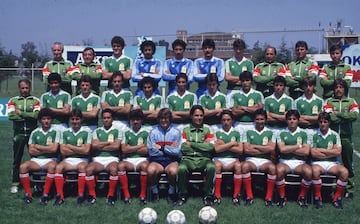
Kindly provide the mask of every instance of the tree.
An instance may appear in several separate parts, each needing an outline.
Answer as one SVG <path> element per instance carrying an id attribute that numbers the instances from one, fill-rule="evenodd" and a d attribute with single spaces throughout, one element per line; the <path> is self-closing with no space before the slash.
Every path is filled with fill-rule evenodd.
<path id="1" fill-rule="evenodd" d="M 264 53 L 264 48 L 260 47 L 261 44 L 259 40 L 258 40 L 254 43 L 253 48 L 253 52 L 251 60 L 253 61 L 254 65 L 256 65 L 264 61 L 265 59 L 265 55 L 264 57 L 265 51 Z"/>
<path id="2" fill-rule="evenodd" d="M 287 48 L 285 39 L 282 37 L 280 46 L 279 47 L 279 51 L 278 49 L 277 55 L 275 59 L 277 61 L 286 65 L 287 64 L 291 61 L 291 50 L 288 48 Z"/>
<path id="3" fill-rule="evenodd" d="M 40 58 L 35 45 L 33 42 L 28 41 L 27 43 L 21 45 L 22 50 L 21 54 L 22 60 L 23 58 L 24 67 L 30 67 L 33 65 L 31 64 L 37 65 L 38 63 L 36 62 L 40 62 Z"/>

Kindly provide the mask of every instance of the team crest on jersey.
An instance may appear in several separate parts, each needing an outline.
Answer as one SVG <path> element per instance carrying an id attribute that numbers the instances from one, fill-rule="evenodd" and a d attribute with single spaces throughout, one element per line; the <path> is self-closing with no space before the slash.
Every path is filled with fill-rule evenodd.
<path id="1" fill-rule="evenodd" d="M 63 107 L 63 101 L 61 100 L 60 99 L 57 103 L 57 107 L 58 109 L 62 109 Z"/>
<path id="2" fill-rule="evenodd" d="M 250 98 L 248 102 L 248 105 L 249 107 L 254 105 L 254 99 Z"/>
<path id="3" fill-rule="evenodd" d="M 52 139 L 49 135 L 49 137 L 47 137 L 46 144 L 47 145 L 51 144 L 52 143 Z"/>
<path id="4" fill-rule="evenodd" d="M 124 106 L 125 102 L 124 103 L 124 99 L 120 98 L 122 99 L 119 99 L 118 106 Z"/>
<path id="5" fill-rule="evenodd" d="M 87 106 L 87 111 L 92 111 L 93 109 L 93 105 L 90 103 L 88 103 Z"/>
<path id="6" fill-rule="evenodd" d="M 236 137 L 234 136 L 232 137 L 231 138 L 231 142 L 236 142 Z"/>
<path id="7" fill-rule="evenodd" d="M 190 109 L 190 103 L 187 99 L 184 103 L 184 109 Z"/>
<path id="8" fill-rule="evenodd" d="M 108 142 L 114 142 L 114 135 L 113 134 L 109 134 L 108 137 Z"/>
<path id="9" fill-rule="evenodd" d="M 210 73 L 216 73 L 216 68 L 213 64 L 210 69 Z"/>
<path id="10" fill-rule="evenodd" d="M 150 68 L 150 73 L 155 73 L 155 65 L 152 65 Z"/>
<path id="11" fill-rule="evenodd" d="M 181 73 L 187 73 L 187 69 L 185 65 L 184 64 L 181 68 Z"/>
<path id="12" fill-rule="evenodd" d="M 298 145 L 302 145 L 302 139 L 299 135 L 299 137 L 297 137 L 297 143 Z"/>
<path id="13" fill-rule="evenodd" d="M 268 141 L 268 137 L 266 136 L 263 138 L 262 145 L 267 145 L 269 140 Z"/>
<path id="14" fill-rule="evenodd" d="M 314 105 L 312 109 L 312 114 L 318 114 L 319 113 L 318 106 L 316 105 Z"/>
<path id="15" fill-rule="evenodd" d="M 334 142 L 330 141 L 329 140 L 327 148 L 330 149 L 334 148 L 333 147 L 333 143 Z"/>
<path id="16" fill-rule="evenodd" d="M 149 106 L 149 110 L 151 111 L 155 109 L 155 107 L 153 103 L 152 102 Z"/>
<path id="17" fill-rule="evenodd" d="M 220 101 L 216 101 L 215 104 L 215 109 L 220 109 L 221 107 L 221 102 Z"/>
<path id="18" fill-rule="evenodd" d="M 247 67 L 245 66 L 242 67 L 242 72 L 247 71 Z"/>
<path id="19" fill-rule="evenodd" d="M 344 110 L 344 112 L 349 112 L 349 108 L 347 107 L 345 107 Z"/>
<path id="20" fill-rule="evenodd" d="M 143 138 L 141 137 L 139 137 L 138 140 L 137 145 L 142 145 L 144 142 Z"/>
<path id="21" fill-rule="evenodd" d="M 344 72 L 342 68 L 339 69 L 339 74 L 342 75 L 344 74 Z"/>
<path id="22" fill-rule="evenodd" d="M 83 143 L 83 139 L 81 138 L 80 137 L 77 141 L 77 146 L 81 146 Z"/>
<path id="23" fill-rule="evenodd" d="M 124 71 L 125 69 L 125 67 L 123 63 L 120 63 L 119 68 L 120 71 Z"/>
<path id="24" fill-rule="evenodd" d="M 279 107 L 279 111 L 280 113 L 284 113 L 285 111 L 285 104 L 281 104 Z"/>

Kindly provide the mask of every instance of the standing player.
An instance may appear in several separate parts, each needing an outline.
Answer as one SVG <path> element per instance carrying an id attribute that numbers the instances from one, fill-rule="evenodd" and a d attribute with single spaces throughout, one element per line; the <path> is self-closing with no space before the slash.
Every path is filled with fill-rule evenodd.
<path id="1" fill-rule="evenodd" d="M 124 194 L 124 202 L 127 204 L 131 202 L 130 200 L 131 198 L 128 186 L 128 177 L 126 173 L 128 171 L 140 171 L 140 196 L 139 196 L 141 204 L 146 204 L 147 178 L 148 180 L 147 168 L 149 163 L 147 159 L 148 153 L 147 143 L 147 139 L 149 134 L 149 128 L 143 127 L 142 125 L 144 118 L 143 112 L 140 109 L 130 110 L 129 116 L 129 120 L 130 126 L 124 132 L 124 138 L 121 147 L 122 160 L 123 161 L 119 162 L 118 169 L 119 180 Z"/>
<path id="2" fill-rule="evenodd" d="M 103 126 L 96 129 L 93 133 L 91 144 L 91 150 L 93 154 L 92 162 L 87 165 L 86 170 L 86 177 L 85 177 L 89 195 L 88 200 L 88 205 L 93 205 L 96 201 L 96 196 L 95 187 L 96 185 L 95 174 L 105 170 L 110 173 L 109 182 L 109 187 L 106 202 L 109 205 L 114 205 L 115 200 L 114 196 L 118 180 L 118 174 L 117 165 L 118 167 L 120 148 L 122 135 L 122 131 L 116 128 L 112 125 L 113 119 L 113 114 L 112 110 L 108 109 L 104 109 L 101 114 L 102 118 Z"/>
<path id="3" fill-rule="evenodd" d="M 14 132 L 13 143 L 13 153 L 12 176 L 12 186 L 10 190 L 11 193 L 17 193 L 20 181 L 19 176 L 19 167 L 21 163 L 25 147 L 28 146 L 28 142 L 30 134 L 37 126 L 37 119 L 40 108 L 40 100 L 36 97 L 30 95 L 31 82 L 27 79 L 23 79 L 18 81 L 18 86 L 20 94 L 21 95 L 10 98 L 10 99 L 7 105 L 8 111 L 8 118 L 13 121 L 13 128 Z"/>
<path id="4" fill-rule="evenodd" d="M 307 207 L 306 196 L 312 182 L 312 170 L 310 165 L 306 164 L 306 160 L 310 153 L 310 147 L 307 134 L 304 130 L 298 127 L 299 120 L 300 116 L 299 112 L 295 110 L 290 110 L 286 112 L 286 120 L 288 125 L 287 129 L 280 131 L 277 138 L 277 147 L 279 148 L 280 158 L 279 162 L 276 167 L 277 172 L 277 176 L 276 183 L 280 197 L 277 205 L 281 208 L 285 206 L 286 201 L 285 192 L 285 178 L 286 174 L 293 173 L 298 174 L 302 176 L 301 186 L 297 201 L 301 207 Z"/>
<path id="5" fill-rule="evenodd" d="M 240 74 L 245 71 L 247 71 L 252 72 L 254 68 L 254 65 L 252 61 L 248 59 L 243 56 L 246 45 L 243 39 L 236 39 L 233 43 L 234 56 L 226 61 L 225 62 L 225 79 L 228 83 L 227 90 L 227 94 L 230 94 L 232 90 L 240 90 L 241 88 Z"/>
<path id="6" fill-rule="evenodd" d="M 221 59 L 213 56 L 213 55 L 215 48 L 215 44 L 214 40 L 210 39 L 205 39 L 202 44 L 202 49 L 204 54 L 204 58 L 199 58 L 194 61 L 194 81 L 198 82 L 198 88 L 196 92 L 197 97 L 199 98 L 206 90 L 206 81 L 205 81 L 207 74 L 212 73 L 216 73 L 218 77 L 219 83 L 223 82 L 224 78 L 224 61 Z"/>
<path id="7" fill-rule="evenodd" d="M 60 132 L 56 129 L 53 128 L 51 124 L 52 114 L 51 110 L 48 108 L 44 108 L 39 111 L 38 119 L 41 125 L 41 126 L 32 131 L 29 140 L 29 154 L 31 157 L 31 159 L 25 162 L 20 165 L 20 173 L 19 177 L 25 193 L 24 203 L 29 205 L 32 201 L 32 195 L 30 179 L 29 172 L 34 171 L 38 171 L 43 170 L 47 171 L 44 188 L 40 203 L 42 205 L 47 205 L 49 198 L 49 193 L 51 188 L 54 181 L 55 168 L 57 164 L 58 151 L 60 136 Z"/>
<path id="8" fill-rule="evenodd" d="M 176 76 L 181 73 L 183 73 L 187 75 L 187 91 L 189 88 L 189 84 L 192 82 L 193 78 L 193 61 L 187 58 L 184 58 L 184 53 L 186 48 L 186 44 L 183 40 L 177 39 L 172 43 L 172 46 L 174 57 L 170 59 L 166 60 L 165 64 L 164 65 L 164 72 L 162 76 L 163 80 L 168 82 L 168 95 L 176 91 Z"/>
<path id="9" fill-rule="evenodd" d="M 56 198 L 54 205 L 61 205 L 65 202 L 64 199 L 63 186 L 64 188 L 64 178 L 63 174 L 69 171 L 78 171 L 78 194 L 77 203 L 78 205 L 82 204 L 85 199 L 84 195 L 86 182 L 85 179 L 86 173 L 85 173 L 89 155 L 91 144 L 91 130 L 87 127 L 81 125 L 83 119 L 83 115 L 80 109 L 73 109 L 70 116 L 71 128 L 66 129 L 61 135 L 60 144 L 60 150 L 63 160 L 56 165 L 55 174 L 55 184 L 57 193 Z"/>
<path id="10" fill-rule="evenodd" d="M 263 172 L 267 173 L 267 189 L 265 197 L 265 206 L 272 206 L 272 196 L 276 178 L 276 166 L 272 159 L 274 159 L 275 154 L 276 138 L 275 133 L 269 129 L 265 127 L 267 120 L 267 114 L 265 110 L 261 109 L 255 111 L 255 129 L 247 130 L 244 136 L 244 146 L 245 162 L 243 162 L 241 168 L 243 175 L 243 182 L 246 193 L 246 205 L 250 206 L 253 202 L 252 181 L 251 175 L 250 171 Z"/>
<path id="11" fill-rule="evenodd" d="M 233 179 L 234 183 L 233 201 L 234 205 L 239 205 L 241 200 L 240 196 L 242 180 L 241 169 L 241 164 L 239 159 L 243 152 L 243 145 L 241 136 L 240 132 L 233 127 L 234 120 L 234 116 L 230 110 L 223 110 L 220 115 L 222 127 L 215 131 L 215 139 L 214 152 L 215 152 L 213 160 L 215 164 L 215 183 L 214 187 L 215 195 L 215 203 L 220 204 L 221 196 L 222 171 L 234 171 Z"/>
<path id="12" fill-rule="evenodd" d="M 339 164 L 339 158 L 341 154 L 341 142 L 339 134 L 334 131 L 330 129 L 331 119 L 329 114 L 325 112 L 321 112 L 318 117 L 319 129 L 317 133 L 313 135 L 313 141 L 311 149 L 312 162 L 313 182 L 314 189 L 315 199 L 314 203 L 316 208 L 322 208 L 322 202 L 321 191 L 322 181 L 320 177 L 321 174 L 327 174 L 336 175 L 338 179 L 336 186 L 336 190 L 333 199 L 333 206 L 339 209 L 342 209 L 342 197 L 346 186 L 348 182 L 348 170 L 343 166 Z"/>

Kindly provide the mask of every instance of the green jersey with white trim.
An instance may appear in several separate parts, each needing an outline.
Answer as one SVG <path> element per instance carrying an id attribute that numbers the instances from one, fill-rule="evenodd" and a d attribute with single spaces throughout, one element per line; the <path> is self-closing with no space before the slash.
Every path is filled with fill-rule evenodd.
<path id="1" fill-rule="evenodd" d="M 298 145 L 309 144 L 307 133 L 302 129 L 298 127 L 294 132 L 291 132 L 288 128 L 280 132 L 278 136 L 277 140 L 278 144 L 280 141 L 286 145 Z M 289 160 L 294 159 L 301 160 L 305 160 L 305 156 L 300 156 L 293 153 L 283 154 L 285 153 L 280 153 L 280 158 L 282 159 Z"/>
<path id="2" fill-rule="evenodd" d="M 185 91 L 185 93 L 181 96 L 179 95 L 177 91 L 175 91 L 168 96 L 166 100 L 166 104 L 169 109 L 173 111 L 189 111 L 192 106 L 197 104 L 197 99 L 196 94 L 192 93 L 193 92 Z"/>
<path id="3" fill-rule="evenodd" d="M 107 130 L 103 127 L 100 127 L 95 130 L 92 135 L 92 139 L 97 139 L 101 142 L 113 142 L 117 140 L 121 140 L 123 137 L 122 138 L 122 133 L 120 130 L 116 129 L 113 126 Z M 120 149 L 119 150 L 113 151 L 105 151 L 99 150 L 95 151 L 95 155 L 94 156 L 108 157 L 110 156 L 119 157 L 119 153 Z"/>
<path id="4" fill-rule="evenodd" d="M 122 55 L 118 58 L 116 58 L 113 56 L 106 58 L 103 62 L 103 69 L 104 69 L 110 72 L 121 71 L 121 72 L 126 71 L 132 68 L 133 66 L 133 61 L 130 57 L 123 55 Z M 130 86 L 129 80 L 123 80 L 123 88 L 129 88 Z"/>
<path id="5" fill-rule="evenodd" d="M 60 141 L 60 144 L 68 144 L 79 147 L 84 144 L 91 144 L 91 137 L 92 139 L 91 130 L 87 127 L 81 127 L 77 132 L 73 132 L 75 131 L 71 128 L 68 128 L 63 131 L 62 134 Z M 78 158 L 86 158 L 89 156 L 88 155 L 76 153 L 77 154 L 74 154 L 67 157 Z"/>
<path id="6" fill-rule="evenodd" d="M 240 62 L 234 57 L 231 58 L 225 61 L 225 72 L 231 74 L 231 76 L 235 76 L 239 77 L 241 72 L 247 71 L 252 72 L 254 68 L 254 65 L 252 61 L 244 57 L 242 59 Z M 235 84 L 228 83 L 227 89 L 230 90 L 240 90 L 241 88 L 241 86 L 233 85 Z"/>
<path id="7" fill-rule="evenodd" d="M 293 107 L 294 102 L 292 98 L 288 96 L 284 93 L 278 100 L 275 96 L 275 94 L 273 94 L 265 98 L 265 105 L 264 107 L 267 112 L 270 112 L 275 114 L 282 115 L 286 113 L 288 111 L 294 108 Z M 274 124 L 275 123 L 270 124 L 268 125 L 275 128 L 286 127 L 286 123 L 282 123 L 279 122 Z"/>
<path id="8" fill-rule="evenodd" d="M 232 126 L 228 132 L 227 132 L 221 128 L 217 129 L 215 132 L 215 140 L 221 140 L 225 142 L 223 143 L 236 142 L 240 142 L 242 141 L 240 132 L 234 128 Z M 231 151 L 227 150 L 220 153 L 216 153 L 215 152 L 214 157 L 227 158 L 238 158 L 239 156 L 239 154 L 237 154 Z"/>
<path id="9" fill-rule="evenodd" d="M 276 142 L 276 138 L 275 133 L 271 130 L 265 127 L 262 131 L 259 132 L 259 131 L 255 129 L 251 129 L 247 130 L 243 140 L 248 143 L 252 144 L 253 145 L 266 145 L 270 142 Z M 252 157 L 269 159 L 270 161 L 271 157 L 271 153 L 263 153 L 265 154 L 251 155 L 244 155 L 247 157 Z"/>
<path id="10" fill-rule="evenodd" d="M 45 132 L 41 127 L 39 127 L 34 130 L 31 133 L 28 144 L 35 144 L 43 146 L 47 146 L 50 144 L 55 143 L 60 141 L 60 132 L 56 129 L 50 127 L 50 129 Z M 35 158 L 39 158 L 41 159 L 50 158 L 55 158 L 58 156 L 57 153 L 42 153 L 44 154 L 33 156 L 31 157 Z"/>
<path id="11" fill-rule="evenodd" d="M 53 95 L 50 91 L 43 94 L 42 95 L 40 101 L 41 99 L 41 105 L 44 107 L 49 108 L 60 109 L 64 108 L 64 105 L 68 105 L 71 106 L 71 97 L 69 93 L 62 90 L 61 89 L 57 95 Z M 52 119 L 52 124 L 68 124 L 69 117 L 67 116 L 54 116 Z"/>
<path id="12" fill-rule="evenodd" d="M 221 91 L 216 91 L 215 95 L 213 96 L 211 96 L 206 90 L 204 94 L 200 96 L 199 100 L 199 104 L 205 109 L 211 110 L 223 108 L 227 108 L 227 100 L 226 95 L 220 92 Z M 209 125 L 220 124 L 220 117 L 216 116 L 211 116 L 213 117 L 205 117 L 204 119 L 204 123 Z"/>
<path id="13" fill-rule="evenodd" d="M 127 145 L 133 146 L 145 144 L 146 145 L 147 143 L 147 139 L 150 132 L 150 128 L 148 127 L 141 127 L 139 131 L 138 129 L 138 132 L 134 132 L 134 130 L 130 128 L 127 128 L 124 133 L 124 144 L 129 144 Z M 130 153 L 125 155 L 126 158 L 134 158 L 143 157 L 147 156 L 147 155 L 136 153 Z"/>
<path id="14" fill-rule="evenodd" d="M 122 107 L 128 104 L 132 105 L 133 103 L 133 95 L 131 91 L 126 90 L 122 89 L 119 93 L 115 93 L 114 90 L 112 90 L 104 91 L 101 98 L 101 102 L 105 102 L 109 104 L 110 106 L 121 107 Z M 124 115 L 114 114 L 113 117 L 114 120 L 127 121 L 128 119 L 127 115 Z"/>
<path id="15" fill-rule="evenodd" d="M 72 100 L 72 109 L 78 109 L 82 111 L 83 112 L 89 112 L 93 110 L 93 108 L 100 108 L 100 97 L 92 93 L 90 93 L 90 95 L 86 98 L 84 98 L 82 94 L 75 96 Z M 94 117 L 96 118 L 86 119 L 84 118 L 82 122 L 82 125 L 87 126 L 96 125 L 97 127 L 98 123 L 98 116 Z"/>
<path id="16" fill-rule="evenodd" d="M 334 131 L 330 129 L 329 129 L 327 133 L 325 135 L 323 134 L 318 130 L 318 132 L 313 135 L 312 138 L 313 138 L 312 145 L 313 148 L 320 148 L 330 150 L 332 150 L 333 146 L 336 145 L 339 147 L 341 147 L 341 142 L 339 134 Z M 312 157 L 312 161 L 339 161 L 339 159 L 338 157 L 326 158 L 318 158 Z"/>

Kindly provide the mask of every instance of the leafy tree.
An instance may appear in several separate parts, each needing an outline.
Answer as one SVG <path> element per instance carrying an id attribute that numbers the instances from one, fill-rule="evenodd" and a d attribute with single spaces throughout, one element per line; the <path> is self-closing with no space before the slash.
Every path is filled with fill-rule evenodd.
<path id="1" fill-rule="evenodd" d="M 259 40 L 258 40 L 254 43 L 253 47 L 253 51 L 251 60 L 253 61 L 254 65 L 256 65 L 264 61 L 265 60 L 264 53 L 265 55 L 264 48 L 260 46 L 261 44 Z"/>
<path id="2" fill-rule="evenodd" d="M 21 55 L 21 56 L 23 59 L 24 67 L 28 67 L 28 68 L 32 66 L 33 63 L 34 65 L 39 64 L 36 62 L 40 62 L 40 59 L 39 54 L 34 43 L 29 41 L 26 43 L 21 45 L 22 50 Z"/>
<path id="3" fill-rule="evenodd" d="M 275 59 L 277 61 L 286 65 L 287 64 L 291 61 L 291 50 L 288 48 L 287 48 L 285 39 L 282 37 L 280 46 L 278 48 L 277 55 Z"/>

